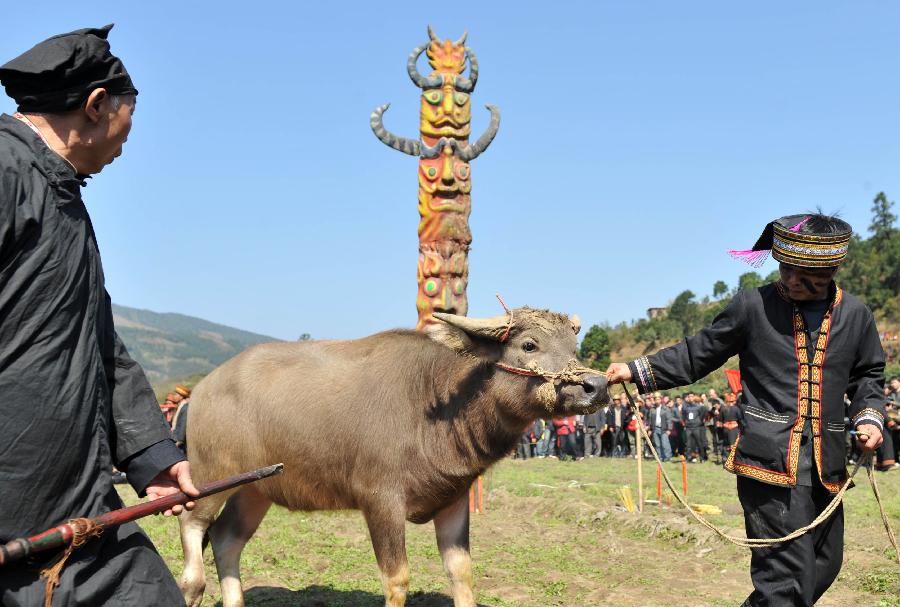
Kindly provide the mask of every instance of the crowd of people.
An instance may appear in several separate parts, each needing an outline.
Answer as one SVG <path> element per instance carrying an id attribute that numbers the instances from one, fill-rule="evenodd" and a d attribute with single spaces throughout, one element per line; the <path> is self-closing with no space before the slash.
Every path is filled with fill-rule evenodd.
<path id="1" fill-rule="evenodd" d="M 641 413 L 641 420 L 662 462 L 685 460 L 689 463 L 713 462 L 722 465 L 739 434 L 743 421 L 743 412 L 739 402 L 739 394 L 727 393 L 722 399 L 715 389 L 704 393 L 687 392 L 673 397 L 658 392 L 633 397 Z M 612 396 L 611 403 L 594 413 L 547 420 L 538 420 L 525 429 L 515 454 L 516 459 L 555 457 L 559 459 L 576 461 L 602 457 L 637 457 L 635 450 L 638 421 L 624 395 Z M 900 445 L 900 378 L 892 377 L 885 388 L 887 415 L 884 442 L 876 452 L 876 469 L 884 471 L 900 468 L 897 462 Z M 848 416 L 845 420 L 848 430 L 848 463 L 852 465 L 861 454 Z M 642 448 L 644 458 L 653 458 L 645 441 Z"/>

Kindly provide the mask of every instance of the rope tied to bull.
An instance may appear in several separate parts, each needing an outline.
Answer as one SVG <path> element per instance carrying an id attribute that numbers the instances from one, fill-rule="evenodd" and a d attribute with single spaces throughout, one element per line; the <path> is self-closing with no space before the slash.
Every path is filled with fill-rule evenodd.
<path id="1" fill-rule="evenodd" d="M 73 533 L 71 541 L 62 554 L 47 567 L 41 571 L 41 575 L 47 578 L 45 589 L 44 607 L 51 607 L 54 590 L 59 584 L 61 573 L 67 561 L 74 551 L 91 539 L 100 536 L 104 528 L 88 518 L 76 518 L 68 521 Z"/>
<path id="2" fill-rule="evenodd" d="M 841 504 L 844 496 L 858 470 L 864 465 L 877 503 L 886 532 L 900 564 L 900 553 L 894 533 L 890 526 L 875 478 L 871 452 L 860 458 L 844 483 L 827 507 L 809 524 L 783 537 L 759 539 L 734 536 L 728 534 L 694 510 L 674 486 L 643 423 L 639 422 L 635 425 L 641 433 L 661 471 L 666 484 L 676 499 L 691 515 L 696 521 L 726 541 L 741 547 L 756 549 L 773 547 L 801 536 L 825 522 L 837 509 Z M 541 369 L 534 360 L 525 368 L 509 366 L 498 362 L 496 366 L 505 371 L 520 375 L 541 377 L 547 381 L 538 388 L 538 400 L 550 410 L 556 398 L 554 381 L 558 380 L 564 383 L 577 384 L 583 383 L 582 376 L 588 374 L 598 374 L 597 370 L 582 366 L 577 360 L 573 359 L 561 371 L 551 372 Z M 626 388 L 624 391 L 635 419 L 642 420 L 640 412 L 631 394 Z"/>
<path id="3" fill-rule="evenodd" d="M 688 510 L 695 520 L 725 540 L 736 545 L 753 549 L 773 547 L 801 536 L 825 522 L 837 509 L 842 503 L 844 495 L 851 485 L 854 477 L 862 465 L 866 465 L 867 473 L 890 542 L 896 552 L 898 564 L 900 564 L 900 553 L 897 549 L 896 539 L 890 526 L 875 479 L 871 452 L 860 458 L 840 489 L 826 508 L 810 523 L 782 537 L 754 539 L 729 535 L 695 511 L 675 488 L 664 467 L 643 423 L 639 421 L 636 425 L 640 431 L 656 461 L 668 487 L 679 503 Z M 636 419 L 641 420 L 639 409 L 629 391 L 625 388 L 624 392 Z"/>

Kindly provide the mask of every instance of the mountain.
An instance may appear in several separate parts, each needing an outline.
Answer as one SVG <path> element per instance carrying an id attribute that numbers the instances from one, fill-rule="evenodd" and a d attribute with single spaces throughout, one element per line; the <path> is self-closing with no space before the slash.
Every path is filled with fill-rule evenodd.
<path id="1" fill-rule="evenodd" d="M 205 374 L 248 347 L 259 343 L 277 341 L 271 337 L 257 334 L 210 322 L 202 319 L 175 313 L 160 313 L 121 306 L 113 304 L 113 313 L 116 329 L 132 357 L 141 364 L 151 382 L 155 385 L 167 380 Z"/>

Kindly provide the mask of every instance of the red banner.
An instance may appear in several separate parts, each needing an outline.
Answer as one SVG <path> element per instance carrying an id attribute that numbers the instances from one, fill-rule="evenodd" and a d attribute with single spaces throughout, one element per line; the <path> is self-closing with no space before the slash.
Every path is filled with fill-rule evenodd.
<path id="1" fill-rule="evenodd" d="M 742 390 L 741 384 L 740 371 L 732 369 L 726 369 L 724 371 L 731 391 L 736 394 Z"/>

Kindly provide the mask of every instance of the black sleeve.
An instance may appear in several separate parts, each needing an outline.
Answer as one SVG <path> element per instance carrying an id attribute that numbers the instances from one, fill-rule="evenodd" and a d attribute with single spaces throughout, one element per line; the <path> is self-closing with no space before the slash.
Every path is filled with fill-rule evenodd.
<path id="1" fill-rule="evenodd" d="M 106 312 L 103 347 L 101 351 L 111 400 L 111 427 L 110 438 L 111 450 L 116 466 L 125 469 L 122 463 L 148 447 L 166 439 L 172 439 L 172 435 L 149 382 L 140 366 L 130 357 L 125 346 L 114 329 L 109 296 L 106 292 Z"/>
<path id="2" fill-rule="evenodd" d="M 679 343 L 649 356 L 642 357 L 629 363 L 632 379 L 641 393 L 652 392 L 690 384 L 697 381 L 723 365 L 732 356 L 738 353 L 743 345 L 745 313 L 744 306 L 745 292 L 740 291 L 723 311 L 715 317 L 711 325 Z"/>
<path id="3" fill-rule="evenodd" d="M 871 423 L 877 426 L 883 431 L 885 411 L 884 404 L 884 380 L 885 358 L 873 316 L 867 309 L 867 321 L 862 332 L 855 363 L 850 373 L 847 394 L 852 401 L 848 411 L 854 427 L 863 423 Z"/>
<path id="4" fill-rule="evenodd" d="M 186 459 L 184 453 L 177 448 L 173 440 L 165 439 L 150 446 L 134 454 L 122 463 L 122 469 L 126 471 L 128 481 L 140 497 L 144 497 L 146 488 L 150 481 L 160 473 L 178 462 Z"/>

